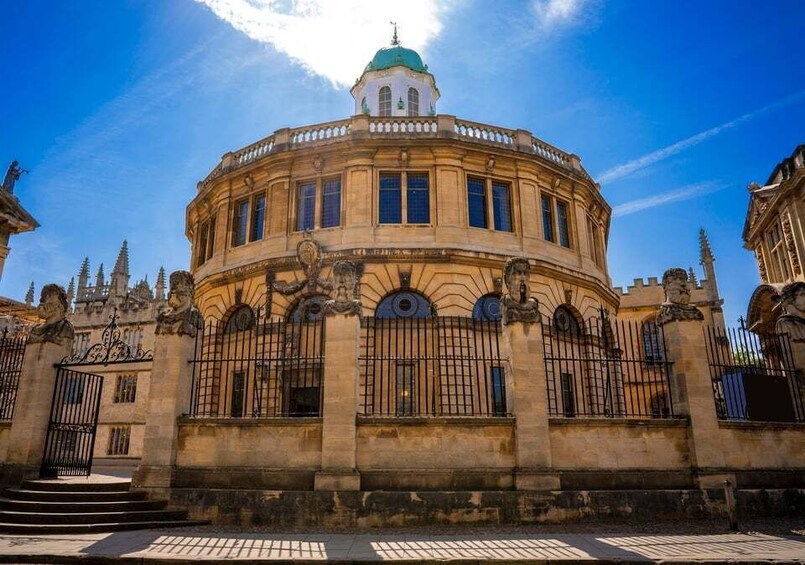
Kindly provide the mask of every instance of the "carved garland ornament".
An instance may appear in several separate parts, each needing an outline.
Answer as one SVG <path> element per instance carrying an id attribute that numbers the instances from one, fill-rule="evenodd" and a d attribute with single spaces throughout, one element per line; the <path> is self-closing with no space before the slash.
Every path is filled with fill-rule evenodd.
<path id="1" fill-rule="evenodd" d="M 768 283 L 768 279 L 766 267 L 765 262 L 765 258 L 761 247 L 756 248 L 756 255 L 759 273 L 762 283 Z"/>
<path id="2" fill-rule="evenodd" d="M 787 248 L 795 274 L 801 274 L 802 271 L 796 247 L 794 240 L 790 221 L 788 217 L 784 217 L 782 223 L 783 231 Z"/>

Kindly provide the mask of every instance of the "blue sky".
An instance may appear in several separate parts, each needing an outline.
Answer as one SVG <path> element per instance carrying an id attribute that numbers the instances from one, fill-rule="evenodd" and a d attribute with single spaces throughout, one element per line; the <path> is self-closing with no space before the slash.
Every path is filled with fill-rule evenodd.
<path id="1" fill-rule="evenodd" d="M 728 318 L 733 322 L 742 312 L 759 278 L 751 254 L 742 248 L 741 233 L 751 180 L 764 182 L 774 166 L 805 139 L 805 85 L 800 42 L 805 3 L 797 0 L 771 2 L 547 0 L 496 1 L 219 0 L 57 2 L 28 0 L 5 10 L 5 31 L 0 36 L 0 75 L 4 79 L 0 111 L 0 159 L 3 167 L 14 158 L 32 172 L 18 182 L 16 194 L 43 227 L 12 239 L 0 293 L 22 300 L 30 281 L 67 283 L 89 255 L 93 274 L 102 261 L 108 274 L 123 238 L 129 241 L 132 277 L 154 279 L 158 268 L 188 268 L 190 247 L 184 236 L 184 212 L 197 184 L 224 154 L 283 128 L 340 119 L 352 113 L 348 87 L 377 49 L 388 43 L 391 19 L 399 22 L 402 43 L 421 52 L 443 94 L 437 111 L 489 124 L 529 130 L 544 140 L 580 156 L 615 211 L 609 242 L 609 263 L 614 285 L 628 285 L 634 277 L 660 276 L 668 266 L 698 267 L 698 228 L 708 229 Z"/>

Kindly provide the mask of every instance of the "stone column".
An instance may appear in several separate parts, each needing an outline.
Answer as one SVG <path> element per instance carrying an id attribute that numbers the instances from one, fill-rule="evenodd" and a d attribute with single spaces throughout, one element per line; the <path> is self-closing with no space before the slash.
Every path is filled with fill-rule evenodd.
<path id="1" fill-rule="evenodd" d="M 663 282 L 666 298 L 657 317 L 657 324 L 664 334 L 665 352 L 667 360 L 673 363 L 670 381 L 673 407 L 675 414 L 689 417 L 688 447 L 690 463 L 700 488 L 722 488 L 724 480 L 735 482 L 735 475 L 725 472 L 725 460 L 720 438 L 720 432 L 704 335 L 704 316 L 695 306 L 689 304 L 689 294 L 686 270 L 679 268 L 667 270 L 663 277 Z"/>
<path id="2" fill-rule="evenodd" d="M 38 477 L 42 460 L 56 381 L 57 364 L 70 355 L 74 336 L 72 325 L 65 319 L 67 308 L 66 292 L 59 285 L 49 284 L 42 288 L 39 309 L 40 314 L 46 318 L 46 322 L 33 328 L 26 349 L 20 376 L 12 425 L 9 434 L 7 456 L 5 461 L 3 483 L 10 484 L 25 479 Z"/>
<path id="3" fill-rule="evenodd" d="M 192 367 L 191 361 L 194 357 L 196 335 L 201 325 L 201 319 L 198 311 L 193 305 L 193 277 L 187 271 L 177 271 L 170 274 L 170 291 L 167 312 L 159 315 L 156 327 L 148 404 L 141 462 L 134 474 L 132 481 L 133 487 L 147 490 L 156 497 L 166 497 L 174 482 L 176 457 L 178 448 L 178 418 L 189 412 L 191 393 Z"/>
<path id="4" fill-rule="evenodd" d="M 360 476 L 356 468 L 356 413 L 358 393 L 358 366 L 361 310 L 359 281 L 363 266 L 346 260 L 335 262 L 332 272 L 335 298 L 327 301 L 323 307 L 326 316 L 323 387 L 322 461 L 320 471 L 316 473 L 314 480 L 314 490 L 360 490 Z"/>

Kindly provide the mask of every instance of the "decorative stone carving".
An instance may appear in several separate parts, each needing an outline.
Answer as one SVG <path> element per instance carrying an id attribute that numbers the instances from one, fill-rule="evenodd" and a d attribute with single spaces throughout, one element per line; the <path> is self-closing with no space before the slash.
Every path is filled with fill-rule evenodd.
<path id="1" fill-rule="evenodd" d="M 756 250 L 756 255 L 759 272 L 761 280 L 764 284 L 768 284 L 768 279 L 766 267 L 765 262 L 765 258 L 761 247 L 759 246 Z"/>
<path id="2" fill-rule="evenodd" d="M 486 165 L 486 171 L 490 173 L 492 172 L 495 166 L 495 158 L 493 155 L 489 155 Z"/>
<path id="3" fill-rule="evenodd" d="M 316 155 L 313 159 L 313 164 L 314 170 L 318 173 L 320 173 L 323 167 L 323 161 L 321 157 L 322 156 Z"/>
<path id="4" fill-rule="evenodd" d="M 42 324 L 36 325 L 31 329 L 29 341 L 33 343 L 53 343 L 65 346 L 71 345 L 75 333 L 72 325 L 66 318 L 68 307 L 66 292 L 63 287 L 55 284 L 47 284 L 42 289 L 40 295 L 40 302 L 38 306 L 38 312 L 46 321 Z"/>
<path id="5" fill-rule="evenodd" d="M 344 260 L 335 263 L 332 270 L 333 274 L 333 286 L 335 290 L 335 298 L 326 301 L 324 305 L 324 310 L 325 314 L 335 314 L 333 313 L 362 315 L 362 308 L 358 288 L 358 270 L 352 261 Z"/>
<path id="6" fill-rule="evenodd" d="M 686 270 L 681 268 L 670 268 L 663 274 L 662 283 L 665 295 L 665 301 L 661 306 L 655 322 L 660 325 L 673 321 L 692 320 L 703 320 L 704 316 L 696 306 L 690 304 L 689 276 Z"/>
<path id="7" fill-rule="evenodd" d="M 514 322 L 533 323 L 539 321 L 539 308 L 537 300 L 530 296 L 530 264 L 526 258 L 510 258 L 504 268 L 504 280 L 506 287 L 506 293 L 501 300 L 501 318 L 504 325 Z"/>
<path id="8" fill-rule="evenodd" d="M 411 271 L 410 269 L 406 271 L 401 270 L 398 272 L 399 276 L 400 286 L 401 289 L 410 289 L 411 283 Z"/>
<path id="9" fill-rule="evenodd" d="M 784 286 L 780 292 L 780 302 L 784 312 L 777 320 L 776 325 L 776 331 L 779 333 L 787 333 L 793 341 L 805 341 L 805 282 L 797 281 Z"/>
<path id="10" fill-rule="evenodd" d="M 169 308 L 158 315 L 155 333 L 159 335 L 184 335 L 195 337 L 199 329 L 204 327 L 200 313 L 194 304 L 194 280 L 192 274 L 186 271 L 173 271 L 169 278 L 170 288 L 167 303 Z"/>
<path id="11" fill-rule="evenodd" d="M 796 246 L 793 235 L 790 221 L 788 217 L 784 217 L 782 221 L 782 227 L 786 245 L 793 269 L 795 275 L 801 274 L 802 271 Z"/>
<path id="12" fill-rule="evenodd" d="M 333 288 L 331 281 L 320 279 L 319 274 L 321 269 L 322 255 L 321 249 L 319 245 L 308 232 L 305 237 L 297 246 L 297 261 L 301 267 L 305 275 L 305 279 L 290 283 L 274 280 L 272 273 L 268 282 L 271 290 L 275 290 L 284 295 L 291 295 L 297 293 L 307 286 L 307 290 L 309 294 L 313 294 L 318 287 L 328 290 Z"/>
<path id="13" fill-rule="evenodd" d="M 402 148 L 400 151 L 399 157 L 399 161 L 400 165 L 404 167 L 407 166 L 410 158 L 410 156 L 407 148 Z"/>

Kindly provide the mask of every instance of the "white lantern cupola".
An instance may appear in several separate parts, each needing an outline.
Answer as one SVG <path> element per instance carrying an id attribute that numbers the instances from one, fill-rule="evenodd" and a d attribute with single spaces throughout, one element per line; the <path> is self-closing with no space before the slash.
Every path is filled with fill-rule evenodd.
<path id="1" fill-rule="evenodd" d="M 373 116 L 423 116 L 435 114 L 435 106 L 440 94 L 435 84 L 435 79 L 416 51 L 402 47 L 398 39 L 395 25 L 391 46 L 380 49 L 366 67 L 360 77 L 350 91 L 355 101 L 355 114 L 363 113 Z"/>

